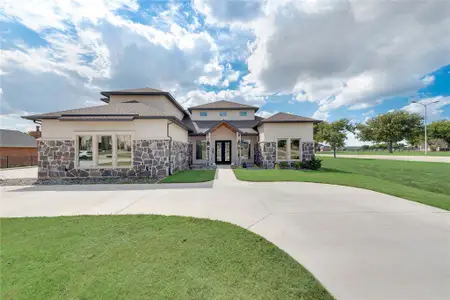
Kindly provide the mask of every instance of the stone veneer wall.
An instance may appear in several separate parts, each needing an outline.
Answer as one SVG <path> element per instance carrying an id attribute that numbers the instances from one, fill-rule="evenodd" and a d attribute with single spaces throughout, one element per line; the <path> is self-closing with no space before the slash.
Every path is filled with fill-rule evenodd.
<path id="1" fill-rule="evenodd" d="M 189 154 L 189 149 L 192 149 L 192 147 L 189 147 L 189 143 L 186 143 L 178 141 L 172 141 L 171 152 L 171 170 L 172 174 L 176 173 L 177 172 L 189 169 L 189 168 L 190 162 L 189 164 L 191 154 Z"/>
<path id="2" fill-rule="evenodd" d="M 260 145 L 259 142 L 256 142 L 254 146 L 254 161 L 255 165 L 260 166 L 262 166 L 262 158 L 260 149 Z"/>
<path id="3" fill-rule="evenodd" d="M 97 168 L 81 169 L 75 168 L 75 140 L 38 140 L 38 179 L 58 178 L 97 177 L 144 177 L 161 178 L 168 175 L 169 159 L 168 161 L 169 140 L 133 140 L 133 160 L 131 168 Z M 185 167 L 184 160 L 176 160 L 183 163 L 180 166 Z"/>
<path id="4" fill-rule="evenodd" d="M 275 168 L 276 152 L 276 142 L 260 142 L 259 145 L 261 161 L 261 167 L 267 168 L 270 169 Z"/>
<path id="5" fill-rule="evenodd" d="M 314 142 L 306 142 L 302 143 L 302 161 L 308 161 L 314 159 L 315 156 L 314 151 Z"/>

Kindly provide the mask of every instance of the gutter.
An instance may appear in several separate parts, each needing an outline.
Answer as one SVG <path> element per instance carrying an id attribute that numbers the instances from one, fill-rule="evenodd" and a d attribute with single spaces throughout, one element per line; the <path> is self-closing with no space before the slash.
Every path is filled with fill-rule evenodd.
<path id="1" fill-rule="evenodd" d="M 169 176 L 173 175 L 172 174 L 171 165 L 171 152 L 172 138 L 169 134 L 169 128 L 170 124 L 174 123 L 175 122 L 171 121 L 167 123 L 167 136 L 169 139 Z"/>

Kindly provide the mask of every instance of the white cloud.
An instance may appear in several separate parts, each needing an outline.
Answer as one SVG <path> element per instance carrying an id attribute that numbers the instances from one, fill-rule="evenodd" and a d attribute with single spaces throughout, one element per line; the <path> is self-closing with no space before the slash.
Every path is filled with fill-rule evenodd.
<path id="1" fill-rule="evenodd" d="M 450 105 L 450 97 L 437 96 L 439 97 L 426 98 L 419 101 L 420 103 L 427 104 L 427 122 L 431 122 L 437 120 L 441 118 L 441 113 L 443 112 L 443 108 Z M 417 113 L 424 117 L 425 110 L 424 106 L 420 104 L 416 103 L 411 103 L 401 108 L 401 109 L 407 111 L 411 113 Z"/>
<path id="2" fill-rule="evenodd" d="M 318 102 L 322 112 L 348 105 L 354 109 L 369 108 L 385 97 L 410 95 L 433 82 L 432 77 L 422 77 L 449 63 L 450 39 L 442 37 L 450 36 L 450 1 L 369 1 L 347 0 L 297 1 L 269 1 L 264 11 L 266 17 L 255 19 L 252 23 L 256 38 L 251 55 L 248 60 L 249 69 L 257 80 L 269 91 L 295 92 L 301 90 L 307 93 L 296 100 Z"/>
<path id="3" fill-rule="evenodd" d="M 265 118 L 267 118 L 279 112 L 277 111 L 270 112 L 268 111 L 263 111 L 259 110 L 256 114 L 258 116 Z"/>
<path id="4" fill-rule="evenodd" d="M 259 0 L 233 0 L 229 1 L 219 0 L 194 0 L 193 5 L 195 9 L 206 16 L 206 22 L 223 26 L 233 23 L 244 24 L 255 18 L 261 16 L 263 7 L 265 1 Z"/>

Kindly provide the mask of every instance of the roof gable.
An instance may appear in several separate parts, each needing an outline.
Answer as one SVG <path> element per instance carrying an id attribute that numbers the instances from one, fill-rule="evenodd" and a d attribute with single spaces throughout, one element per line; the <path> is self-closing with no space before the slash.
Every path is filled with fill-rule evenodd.
<path id="1" fill-rule="evenodd" d="M 287 113 L 280 112 L 280 113 L 275 114 L 270 117 L 263 120 L 259 123 L 287 123 L 306 122 L 310 122 L 317 123 L 322 121 L 306 117 L 296 115 Z"/>
<path id="2" fill-rule="evenodd" d="M 253 106 L 251 106 L 235 102 L 223 100 L 219 100 L 221 101 L 217 101 L 187 108 L 191 113 L 193 109 L 194 110 L 221 110 L 226 109 L 230 110 L 249 109 L 254 110 L 255 112 L 260 108 Z"/>

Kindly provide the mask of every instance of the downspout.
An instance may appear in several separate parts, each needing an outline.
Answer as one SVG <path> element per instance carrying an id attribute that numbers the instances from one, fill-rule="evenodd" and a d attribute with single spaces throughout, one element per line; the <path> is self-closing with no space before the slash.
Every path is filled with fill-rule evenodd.
<path id="1" fill-rule="evenodd" d="M 171 121 L 167 123 L 167 136 L 169 139 L 169 176 L 173 175 L 172 174 L 171 165 L 171 152 L 172 138 L 169 134 L 169 125 L 173 123 L 173 121 Z"/>

